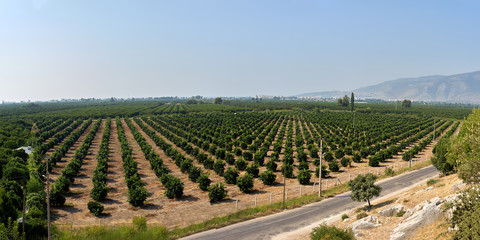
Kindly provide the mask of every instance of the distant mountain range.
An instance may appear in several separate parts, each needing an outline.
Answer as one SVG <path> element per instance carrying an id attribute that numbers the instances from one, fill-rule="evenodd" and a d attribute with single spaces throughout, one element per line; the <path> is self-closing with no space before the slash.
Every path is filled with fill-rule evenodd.
<path id="1" fill-rule="evenodd" d="M 413 78 L 405 78 L 384 82 L 376 85 L 364 87 L 353 90 L 356 98 L 369 99 L 395 100 L 408 99 L 416 101 L 442 102 L 465 103 L 480 103 L 480 71 L 468 73 L 458 74 L 447 76 L 438 75 Z M 314 92 L 297 95 L 297 97 L 312 98 L 336 98 L 344 96 L 346 93 L 349 97 L 351 91 L 328 91 L 324 92 Z"/>

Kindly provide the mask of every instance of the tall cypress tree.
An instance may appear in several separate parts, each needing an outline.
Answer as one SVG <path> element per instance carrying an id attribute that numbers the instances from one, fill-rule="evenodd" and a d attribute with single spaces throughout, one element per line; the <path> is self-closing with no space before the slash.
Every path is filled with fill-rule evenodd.
<path id="1" fill-rule="evenodd" d="M 353 113 L 354 109 L 354 94 L 352 91 L 351 96 L 351 110 Z"/>

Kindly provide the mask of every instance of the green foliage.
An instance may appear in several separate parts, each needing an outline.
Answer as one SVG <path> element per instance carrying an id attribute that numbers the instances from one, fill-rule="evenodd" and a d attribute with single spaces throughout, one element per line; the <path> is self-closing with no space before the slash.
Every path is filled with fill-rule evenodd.
<path id="1" fill-rule="evenodd" d="M 379 159 L 377 155 L 372 155 L 374 156 L 370 156 L 369 159 L 368 165 L 372 167 L 378 167 L 380 163 Z"/>
<path id="2" fill-rule="evenodd" d="M 299 170 L 308 170 L 309 168 L 308 162 L 300 162 L 299 166 L 298 167 Z"/>
<path id="3" fill-rule="evenodd" d="M 310 183 L 311 175 L 311 171 L 309 170 L 299 170 L 297 178 L 299 183 L 303 185 L 306 185 Z"/>
<path id="4" fill-rule="evenodd" d="M 358 220 L 366 217 L 369 215 L 365 212 L 362 212 L 358 214 L 357 213 L 356 218 Z"/>
<path id="5" fill-rule="evenodd" d="M 395 172 L 392 168 L 386 167 L 384 173 L 386 174 L 384 175 L 390 176 L 394 176 Z"/>
<path id="6" fill-rule="evenodd" d="M 340 168 L 336 160 L 335 160 L 333 161 L 332 161 L 328 164 L 329 168 L 330 171 L 333 172 L 339 172 Z"/>
<path id="7" fill-rule="evenodd" d="M 354 240 L 355 238 L 353 233 L 350 228 L 344 231 L 335 227 L 336 226 L 328 226 L 324 224 L 314 228 L 310 234 L 310 239 L 315 240 Z"/>
<path id="8" fill-rule="evenodd" d="M 201 173 L 201 168 L 196 166 L 192 166 L 189 171 L 188 176 L 191 181 L 196 182 L 197 182 L 198 178 L 201 176 L 202 172 Z M 208 176 L 207 177 L 208 179 Z"/>
<path id="9" fill-rule="evenodd" d="M 211 181 L 208 174 L 203 173 L 198 177 L 197 182 L 198 183 L 199 183 L 198 187 L 202 190 L 207 192 L 209 185 L 210 187 Z"/>
<path id="10" fill-rule="evenodd" d="M 109 189 L 104 182 L 96 182 L 90 193 L 91 198 L 96 201 L 98 202 L 102 202 L 106 197 L 108 193 Z"/>
<path id="11" fill-rule="evenodd" d="M 273 171 L 269 170 L 265 170 L 260 176 L 260 180 L 266 185 L 273 185 L 275 184 L 276 176 Z"/>
<path id="12" fill-rule="evenodd" d="M 146 190 L 143 186 L 136 186 L 138 187 L 133 187 L 128 189 L 128 202 L 134 206 L 142 206 L 148 196 L 148 192 Z"/>
<path id="13" fill-rule="evenodd" d="M 284 166 L 282 166 L 282 174 L 288 178 L 292 178 L 294 177 L 293 170 L 293 165 L 288 164 Z"/>
<path id="14" fill-rule="evenodd" d="M 344 221 L 344 220 L 349 218 L 349 217 L 346 213 L 341 216 L 342 221 Z"/>
<path id="15" fill-rule="evenodd" d="M 440 180 L 436 179 L 429 179 L 427 182 L 427 186 L 430 186 L 435 184 Z"/>
<path id="16" fill-rule="evenodd" d="M 452 173 L 454 169 L 452 162 L 447 161 L 447 156 L 449 145 L 451 144 L 449 139 L 447 138 L 443 138 L 438 141 L 433 150 L 434 155 L 431 159 L 432 164 L 438 169 L 441 173 L 446 174 Z"/>
<path id="17" fill-rule="evenodd" d="M 8 219 L 8 223 L 6 227 L 4 223 L 0 223 L 0 239 L 3 240 L 10 240 L 23 239 L 22 235 L 19 233 L 18 226 L 12 219 Z"/>
<path id="18" fill-rule="evenodd" d="M 351 163 L 351 158 L 345 157 L 343 157 L 340 162 L 342 163 L 340 164 L 344 167 L 346 167 L 350 165 Z"/>
<path id="19" fill-rule="evenodd" d="M 235 163 L 235 165 L 236 169 L 241 171 L 245 170 L 246 166 L 247 168 L 248 163 L 244 160 L 242 159 L 244 158 L 242 158 L 238 159 Z"/>
<path id="20" fill-rule="evenodd" d="M 147 228 L 147 221 L 145 217 L 146 216 L 135 216 L 132 218 L 132 222 L 134 226 L 135 226 L 137 230 L 141 231 L 145 231 Z"/>
<path id="21" fill-rule="evenodd" d="M 362 175 L 363 174 L 358 175 L 355 179 L 351 180 L 348 184 L 349 187 L 352 192 L 350 196 L 354 201 L 367 201 L 369 206 L 371 206 L 370 201 L 370 199 L 376 196 L 379 196 L 381 191 L 381 187 L 376 185 L 374 185 L 376 178 L 374 175 L 369 173 L 370 174 Z"/>
<path id="22" fill-rule="evenodd" d="M 228 193 L 224 184 L 220 182 L 221 183 L 217 183 L 209 187 L 209 194 L 208 194 L 210 202 L 215 202 L 220 201 L 226 197 Z"/>
<path id="23" fill-rule="evenodd" d="M 55 188 L 55 187 L 51 190 L 50 195 L 50 204 L 53 206 L 63 206 L 66 200 L 64 193 L 64 191 L 58 188 Z"/>
<path id="24" fill-rule="evenodd" d="M 252 163 L 245 169 L 247 173 L 251 175 L 252 177 L 257 178 L 259 174 L 259 166 L 257 162 L 253 162 L 255 163 Z"/>
<path id="25" fill-rule="evenodd" d="M 167 198 L 173 199 L 174 198 L 178 199 L 182 197 L 183 195 L 184 186 L 180 179 L 172 176 L 166 184 L 167 185 L 165 185 L 167 189 L 164 194 L 168 197 Z"/>
<path id="26" fill-rule="evenodd" d="M 274 172 L 276 171 L 278 166 L 276 162 L 272 160 L 271 160 L 266 163 L 266 167 L 267 169 L 272 171 Z"/>
<path id="27" fill-rule="evenodd" d="M 410 108 L 411 106 L 411 100 L 408 100 L 406 99 L 402 101 L 402 107 L 406 108 Z"/>
<path id="28" fill-rule="evenodd" d="M 95 216 L 100 216 L 104 209 L 104 207 L 101 203 L 94 201 L 89 201 L 87 205 L 88 208 L 91 213 Z"/>
<path id="29" fill-rule="evenodd" d="M 237 181 L 236 179 L 237 185 L 242 192 L 247 193 L 252 191 L 253 190 L 254 182 L 253 176 L 250 174 L 248 173 L 243 176 L 243 177 L 241 176 L 237 177 Z"/>
<path id="30" fill-rule="evenodd" d="M 216 161 L 213 167 L 214 172 L 221 176 L 223 175 L 225 168 L 225 163 L 221 160 L 220 159 Z"/>
<path id="31" fill-rule="evenodd" d="M 479 184 L 480 182 L 480 161 L 480 144 L 479 145 L 480 127 L 477 125 L 480 121 L 480 109 L 474 109 L 472 114 L 464 121 L 458 135 L 454 138 L 451 141 L 447 156 L 447 162 L 452 165 L 458 167 L 458 176 L 465 182 Z"/>
<path id="32" fill-rule="evenodd" d="M 396 213 L 396 217 L 403 217 L 405 213 L 405 212 L 403 209 L 401 210 Z"/>
<path id="33" fill-rule="evenodd" d="M 458 227 L 458 231 L 454 235 L 453 239 L 457 240 L 464 239 L 479 239 L 480 235 L 480 190 L 476 187 L 470 187 L 460 193 L 459 199 L 454 203 L 454 209 L 450 223 L 452 227 Z"/>
<path id="34" fill-rule="evenodd" d="M 239 173 L 236 169 L 228 167 L 224 174 L 225 182 L 228 184 L 236 184 L 237 178 L 239 174 Z"/>

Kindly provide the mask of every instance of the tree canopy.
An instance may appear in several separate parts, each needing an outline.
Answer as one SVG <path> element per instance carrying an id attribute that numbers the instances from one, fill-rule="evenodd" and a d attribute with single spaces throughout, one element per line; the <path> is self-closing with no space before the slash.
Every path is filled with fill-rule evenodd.
<path id="1" fill-rule="evenodd" d="M 365 175 L 360 174 L 354 179 L 348 183 L 349 187 L 352 192 L 350 196 L 354 201 L 367 201 L 369 206 L 371 206 L 370 201 L 370 199 L 376 196 L 379 196 L 381 191 L 381 187 L 379 186 L 374 185 L 374 183 L 377 177 L 370 173 L 369 173 Z"/>

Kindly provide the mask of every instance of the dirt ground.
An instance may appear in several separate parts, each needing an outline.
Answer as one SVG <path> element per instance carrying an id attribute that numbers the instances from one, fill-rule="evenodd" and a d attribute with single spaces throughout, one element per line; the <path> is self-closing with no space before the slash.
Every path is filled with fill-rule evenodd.
<path id="1" fill-rule="evenodd" d="M 80 227 L 95 224 L 130 224 L 133 217 L 139 215 L 145 216 L 150 224 L 161 224 L 170 229 L 177 227 L 182 227 L 208 220 L 216 216 L 222 216 L 237 211 L 237 199 L 239 209 L 281 201 L 283 194 L 283 179 L 280 172 L 276 172 L 277 176 L 277 184 L 273 186 L 266 186 L 259 179 L 255 179 L 254 192 L 247 194 L 241 193 L 235 185 L 227 184 L 228 196 L 226 200 L 219 203 L 211 204 L 208 200 L 208 193 L 198 189 L 198 184 L 189 180 L 166 154 L 135 124 L 138 130 L 161 158 L 174 175 L 180 178 L 184 184 L 184 197 L 179 200 L 168 199 L 164 196 L 165 188 L 154 173 L 124 120 L 121 121 L 130 146 L 133 150 L 133 159 L 138 162 L 138 171 L 141 177 L 146 183 L 146 188 L 150 195 L 145 206 L 136 208 L 127 203 L 127 187 L 124 180 L 120 144 L 118 140 L 116 120 L 112 120 L 111 129 L 108 180 L 109 193 L 104 203 L 105 207 L 104 214 L 98 218 L 93 216 L 86 207 L 87 202 L 91 199 L 89 195 L 92 185 L 90 176 L 96 165 L 95 157 L 99 149 L 105 122 L 100 128 L 90 149 L 90 153 L 85 161 L 80 174 L 68 196 L 64 207 L 54 208 L 55 223 L 60 226 L 71 227 Z M 330 188 L 339 182 L 344 183 L 361 173 L 383 174 L 385 167 L 391 167 L 397 170 L 401 168 L 408 167 L 407 163 L 401 160 L 401 154 L 381 164 L 380 168 L 371 168 L 365 161 L 359 164 L 353 163 L 351 167 L 343 169 L 340 173 L 331 174 L 329 178 L 322 180 L 322 189 Z M 286 179 L 287 198 L 318 192 L 318 179 L 313 176 L 311 185 L 301 186 L 296 179 Z M 433 144 L 430 144 L 426 149 L 416 156 L 415 160 L 424 161 L 430 158 Z M 195 165 L 202 166 L 202 170 L 210 172 L 210 177 L 214 182 L 223 181 L 223 177 L 218 176 L 212 170 L 205 170 L 201 164 L 194 161 Z M 83 139 L 83 135 L 69 152 L 68 156 L 72 155 Z M 54 171 L 58 174 L 68 161 L 68 157 L 64 163 L 59 163 Z M 261 167 L 260 172 L 264 171 L 266 167 Z M 315 180 L 317 184 L 313 184 Z"/>

